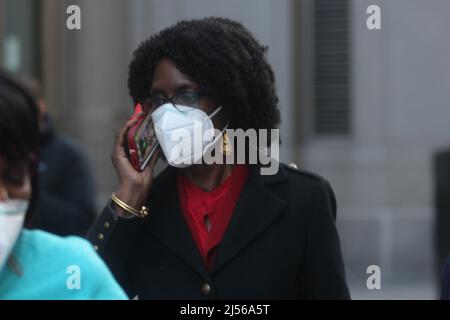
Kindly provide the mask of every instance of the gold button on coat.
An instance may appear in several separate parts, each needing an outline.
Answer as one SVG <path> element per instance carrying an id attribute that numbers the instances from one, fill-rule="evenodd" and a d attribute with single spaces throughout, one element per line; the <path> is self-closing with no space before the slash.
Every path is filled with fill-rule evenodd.
<path id="1" fill-rule="evenodd" d="M 289 166 L 290 167 L 294 169 L 298 169 L 298 166 L 294 163 L 290 163 Z"/>
<path id="2" fill-rule="evenodd" d="M 203 294 L 208 295 L 210 294 L 211 290 L 211 286 L 207 283 L 206 283 L 202 285 L 201 290 Z"/>

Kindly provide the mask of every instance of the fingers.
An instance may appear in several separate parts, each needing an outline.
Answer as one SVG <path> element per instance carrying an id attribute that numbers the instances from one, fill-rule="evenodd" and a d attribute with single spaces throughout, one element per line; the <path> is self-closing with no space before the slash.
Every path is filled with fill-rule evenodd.
<path id="1" fill-rule="evenodd" d="M 131 118 L 129 119 L 132 120 L 136 120 L 140 118 L 144 113 L 142 111 L 138 114 L 133 114 Z"/>
<path id="2" fill-rule="evenodd" d="M 115 148 L 118 149 L 122 148 L 126 139 L 127 133 L 130 127 L 135 124 L 138 120 L 137 118 L 133 118 L 125 122 L 125 123 L 118 133 L 116 137 L 116 139 Z"/>

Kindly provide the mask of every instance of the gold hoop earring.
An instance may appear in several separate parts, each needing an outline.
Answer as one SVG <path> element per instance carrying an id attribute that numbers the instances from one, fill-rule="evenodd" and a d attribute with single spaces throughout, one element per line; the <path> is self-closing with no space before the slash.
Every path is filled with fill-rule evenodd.
<path id="1" fill-rule="evenodd" d="M 229 138 L 226 132 L 224 132 L 223 135 L 223 142 L 221 148 L 221 152 L 225 155 L 229 155 L 233 152 L 232 151 L 230 143 Z"/>

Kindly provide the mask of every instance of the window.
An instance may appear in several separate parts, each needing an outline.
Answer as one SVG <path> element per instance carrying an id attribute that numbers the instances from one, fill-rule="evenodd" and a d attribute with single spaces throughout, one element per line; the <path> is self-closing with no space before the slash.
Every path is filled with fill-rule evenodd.
<path id="1" fill-rule="evenodd" d="M 0 0 L 0 23 L 2 24 L 0 28 L 1 35 L 0 37 L 2 42 L 0 48 L 2 50 L 0 65 L 14 73 L 32 75 L 38 78 L 40 74 L 40 27 L 39 14 L 40 10 L 39 1 L 21 0 Z"/>
<path id="2" fill-rule="evenodd" d="M 314 5 L 314 123 L 314 132 L 318 135 L 349 135 L 351 132 L 351 95 L 350 91 L 351 87 L 350 70 L 350 21 L 349 14 L 350 8 L 348 0 L 338 0 L 334 1 L 326 0 L 315 0 Z"/>

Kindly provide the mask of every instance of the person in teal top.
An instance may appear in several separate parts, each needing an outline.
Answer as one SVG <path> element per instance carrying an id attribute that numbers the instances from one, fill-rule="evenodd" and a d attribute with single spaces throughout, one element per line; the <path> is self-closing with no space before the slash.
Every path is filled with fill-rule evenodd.
<path id="1" fill-rule="evenodd" d="M 16 300 L 29 299 L 43 299 L 47 300 L 64 299 L 81 299 L 85 300 L 98 299 L 127 299 L 126 295 L 120 286 L 116 282 L 108 268 L 95 252 L 90 243 L 79 237 L 68 237 L 64 238 L 39 230 L 28 230 L 24 229 L 19 236 L 12 253 L 12 260 L 0 272 L 0 299 L 12 299 Z"/>
<path id="2" fill-rule="evenodd" d="M 0 299 L 13 299 L 17 300 L 36 299 L 127 299 L 126 295 L 91 245 L 84 239 L 77 237 L 68 237 L 64 238 L 39 230 L 29 230 L 33 225 L 33 214 L 38 198 L 37 170 L 39 143 L 39 127 L 37 115 L 37 107 L 33 98 L 20 84 L 0 70 Z"/>

